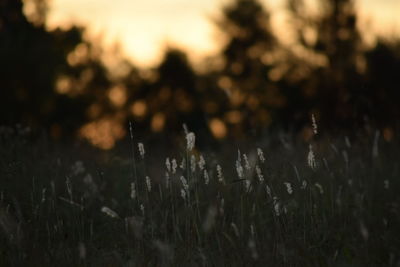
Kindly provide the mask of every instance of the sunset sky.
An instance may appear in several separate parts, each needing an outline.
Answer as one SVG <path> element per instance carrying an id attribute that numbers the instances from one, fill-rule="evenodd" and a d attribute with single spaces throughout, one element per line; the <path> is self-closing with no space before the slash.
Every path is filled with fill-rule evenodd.
<path id="1" fill-rule="evenodd" d="M 190 51 L 191 60 L 197 60 L 203 57 L 217 52 L 219 47 L 219 33 L 211 19 L 218 16 L 222 6 L 230 1 L 228 0 L 119 0 L 50 0 L 50 11 L 47 23 L 49 28 L 79 24 L 87 28 L 90 35 L 95 36 L 102 35 L 103 45 L 108 46 L 118 41 L 121 46 L 122 50 L 133 63 L 146 67 L 151 66 L 157 63 L 165 47 L 169 45 Z M 368 26 L 368 31 L 383 33 L 393 33 L 400 34 L 400 19 L 398 15 L 400 0 L 358 0 L 357 5 L 360 11 L 362 25 L 366 25 L 369 20 L 373 24 Z M 262 0 L 272 12 L 272 22 L 275 27 L 275 32 L 279 32 L 280 28 L 284 28 L 285 15 L 282 7 L 285 1 L 279 0 Z M 279 37 L 286 39 L 285 35 L 280 33 Z"/>

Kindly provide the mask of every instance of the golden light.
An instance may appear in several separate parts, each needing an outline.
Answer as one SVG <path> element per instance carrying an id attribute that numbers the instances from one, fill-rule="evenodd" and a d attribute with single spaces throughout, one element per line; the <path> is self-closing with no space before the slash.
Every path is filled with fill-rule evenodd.
<path id="1" fill-rule="evenodd" d="M 228 90 L 231 89 L 232 85 L 232 81 L 229 77 L 225 76 L 222 76 L 218 81 L 218 85 L 220 88 Z"/>
<path id="2" fill-rule="evenodd" d="M 98 117 L 101 113 L 102 110 L 101 105 L 97 104 L 93 104 L 88 108 L 87 112 L 87 116 L 91 119 L 94 119 Z"/>
<path id="3" fill-rule="evenodd" d="M 62 94 L 67 94 L 71 91 L 72 87 L 72 82 L 70 78 L 66 76 L 61 76 L 57 79 L 55 88 L 57 93 Z"/>
<path id="4" fill-rule="evenodd" d="M 385 141 L 390 142 L 392 141 L 394 137 L 394 133 L 392 128 L 387 127 L 383 129 L 383 136 L 385 140 Z"/>
<path id="5" fill-rule="evenodd" d="M 82 127 L 79 132 L 79 136 L 87 140 L 93 145 L 98 147 L 102 149 L 110 149 L 114 146 L 116 141 L 120 139 L 125 135 L 125 131 L 121 124 L 116 120 L 112 118 L 101 119 L 87 124 Z"/>
<path id="6" fill-rule="evenodd" d="M 154 132 L 158 132 L 162 131 L 165 125 L 165 115 L 162 113 L 161 112 L 154 114 L 154 115 L 151 122 L 151 127 Z"/>
<path id="7" fill-rule="evenodd" d="M 71 66 L 75 66 L 83 63 L 88 59 L 89 51 L 87 44 L 84 44 L 82 43 L 78 45 L 77 46 L 73 51 L 68 54 L 67 59 L 69 65 Z"/>
<path id="8" fill-rule="evenodd" d="M 135 102 L 131 105 L 131 113 L 136 117 L 141 118 L 145 116 L 147 112 L 147 106 L 144 100 L 139 100 Z"/>
<path id="9" fill-rule="evenodd" d="M 226 137 L 227 133 L 227 129 L 224 122 L 217 118 L 213 118 L 209 123 L 209 126 L 212 133 L 215 138 L 220 139 Z"/>
<path id="10" fill-rule="evenodd" d="M 122 106 L 126 103 L 127 99 L 126 93 L 126 89 L 124 86 L 119 85 L 112 87 L 109 91 L 108 96 L 112 104 L 117 107 L 121 107 Z"/>
<path id="11" fill-rule="evenodd" d="M 225 120 L 230 123 L 232 124 L 236 124 L 241 122 L 242 120 L 242 113 L 239 111 L 230 111 L 225 114 Z"/>
<path id="12" fill-rule="evenodd" d="M 207 113 L 212 114 L 217 112 L 218 110 L 218 104 L 212 101 L 208 101 L 203 104 L 204 105 L 204 109 Z"/>

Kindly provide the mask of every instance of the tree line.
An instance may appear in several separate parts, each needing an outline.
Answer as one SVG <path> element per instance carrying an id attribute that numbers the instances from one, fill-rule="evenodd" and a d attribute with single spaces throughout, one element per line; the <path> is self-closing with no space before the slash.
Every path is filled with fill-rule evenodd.
<path id="1" fill-rule="evenodd" d="M 45 27 L 47 8 L 45 0 L 30 0 L 34 12 L 28 16 L 24 13 L 22 0 L 1 0 L 0 8 L 0 125 L 26 124 L 35 129 L 45 129 L 53 138 L 69 138 L 82 135 L 87 137 L 101 129 L 109 132 L 115 140 L 126 135 L 128 122 L 132 121 L 138 131 L 173 135 L 182 131 L 182 125 L 186 124 L 189 129 L 205 137 L 231 137 L 256 136 L 262 134 L 265 129 L 277 128 L 300 132 L 309 124 L 311 113 L 317 118 L 318 124 L 328 132 L 357 130 L 369 127 L 383 129 L 389 135 L 399 128 L 400 109 L 397 102 L 400 98 L 400 83 L 398 77 L 400 70 L 400 38 L 379 38 L 374 46 L 368 46 L 357 25 L 359 17 L 353 0 L 319 0 L 318 14 L 312 14 L 303 0 L 286 0 L 286 7 L 290 17 L 290 29 L 296 41 L 291 45 L 282 44 L 279 40 L 279 32 L 271 27 L 271 12 L 257 0 L 233 0 L 222 8 L 222 15 L 214 21 L 225 40 L 218 55 L 204 62 L 206 71 L 198 71 L 190 62 L 185 51 L 169 48 L 158 66 L 143 70 L 121 57 L 111 70 L 102 59 L 102 51 L 94 43 L 83 38 L 84 28 L 76 26 L 66 30 L 58 29 L 49 31 Z"/>

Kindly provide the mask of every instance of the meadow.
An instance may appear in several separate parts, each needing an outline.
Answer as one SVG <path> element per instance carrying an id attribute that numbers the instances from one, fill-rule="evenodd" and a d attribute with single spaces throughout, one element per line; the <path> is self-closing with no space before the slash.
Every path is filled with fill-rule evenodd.
<path id="1" fill-rule="evenodd" d="M 0 131 L 0 266 L 400 266 L 400 150 L 398 134 L 387 141 L 378 130 L 362 135 L 329 137 L 317 134 L 307 142 L 288 134 L 271 133 L 259 141 L 239 143 L 229 142 L 217 148 L 203 150 L 196 147 L 196 135 L 187 131 L 182 133 L 181 143 L 171 152 L 136 138 L 132 128 L 125 144 L 117 149 L 104 152 L 83 144 L 54 143 L 44 136 L 34 137 L 23 127 L 12 128 L 2 127 Z"/>

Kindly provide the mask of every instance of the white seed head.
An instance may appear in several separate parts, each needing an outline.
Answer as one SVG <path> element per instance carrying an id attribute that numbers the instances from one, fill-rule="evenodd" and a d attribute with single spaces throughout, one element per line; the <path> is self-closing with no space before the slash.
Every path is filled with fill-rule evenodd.
<path id="1" fill-rule="evenodd" d="M 109 208 L 105 206 L 104 205 L 101 209 L 102 212 L 109 216 L 113 218 L 117 218 L 119 217 L 117 213 Z"/>
<path id="2" fill-rule="evenodd" d="M 205 168 L 206 163 L 204 158 L 201 154 L 199 160 L 198 165 L 201 171 L 202 170 Z"/>
<path id="3" fill-rule="evenodd" d="M 316 135 L 318 132 L 316 120 L 314 115 L 313 113 L 311 117 L 312 121 L 312 126 L 314 134 Z"/>
<path id="4" fill-rule="evenodd" d="M 236 168 L 237 174 L 239 179 L 242 179 L 244 176 L 244 171 L 240 161 L 238 159 L 236 162 Z"/>
<path id="5" fill-rule="evenodd" d="M 260 183 L 264 182 L 264 177 L 260 168 L 257 164 L 256 167 L 255 166 L 257 176 L 260 182 Z"/>
<path id="6" fill-rule="evenodd" d="M 194 155 L 191 155 L 191 158 L 190 165 L 192 173 L 194 173 L 196 170 L 196 159 Z"/>
<path id="7" fill-rule="evenodd" d="M 166 188 L 168 189 L 170 185 L 170 177 L 168 172 L 166 172 L 165 175 Z"/>
<path id="8" fill-rule="evenodd" d="M 145 208 L 143 204 L 140 204 L 140 209 L 142 213 L 143 217 L 144 216 L 145 210 Z"/>
<path id="9" fill-rule="evenodd" d="M 245 165 L 244 163 L 245 169 L 250 170 L 251 168 L 249 163 L 248 158 L 246 154 L 243 154 L 243 158 Z"/>
<path id="10" fill-rule="evenodd" d="M 302 181 L 301 189 L 303 189 L 304 190 L 307 186 L 307 181 L 305 180 Z"/>
<path id="11" fill-rule="evenodd" d="M 165 162 L 167 170 L 169 171 L 167 172 L 171 172 L 171 166 L 170 159 L 167 157 Z"/>
<path id="12" fill-rule="evenodd" d="M 189 134 L 188 132 L 186 136 L 187 146 L 187 150 L 189 151 L 193 150 L 193 149 L 195 145 L 195 134 L 193 132 L 189 132 Z"/>
<path id="13" fill-rule="evenodd" d="M 250 180 L 246 179 L 245 178 L 243 185 L 244 183 L 245 191 L 249 193 L 251 190 L 251 184 Z"/>
<path id="14" fill-rule="evenodd" d="M 187 181 L 184 176 L 181 176 L 180 178 L 182 185 L 184 189 L 184 190 L 188 191 L 189 190 L 189 186 Z"/>
<path id="15" fill-rule="evenodd" d="M 224 179 L 222 171 L 222 167 L 218 164 L 216 167 L 217 173 L 218 181 L 222 183 L 224 182 Z"/>
<path id="16" fill-rule="evenodd" d="M 308 158 L 307 158 L 308 160 L 308 164 L 311 169 L 315 170 L 317 166 L 316 164 L 315 157 L 311 143 L 309 146 Z"/>
<path id="17" fill-rule="evenodd" d="M 145 153 L 145 151 L 143 143 L 138 143 L 138 147 L 139 153 L 143 160 Z"/>
<path id="18" fill-rule="evenodd" d="M 257 148 L 257 152 L 259 160 L 263 163 L 265 162 L 265 159 L 264 154 L 261 148 Z"/>
<path id="19" fill-rule="evenodd" d="M 131 140 L 133 140 L 133 126 L 131 122 L 129 122 L 129 126 L 130 136 Z"/>
<path id="20" fill-rule="evenodd" d="M 280 203 L 277 197 L 274 197 L 273 200 L 274 209 L 276 216 L 280 216 Z"/>
<path id="21" fill-rule="evenodd" d="M 288 193 L 290 196 L 293 192 L 293 191 L 291 183 L 288 182 L 284 182 L 285 185 Z"/>
<path id="22" fill-rule="evenodd" d="M 180 164 L 180 168 L 183 170 L 187 169 L 186 168 L 186 162 L 185 158 L 183 158 Z"/>
<path id="23" fill-rule="evenodd" d="M 146 184 L 148 192 L 151 192 L 151 187 L 152 189 L 151 184 L 151 180 L 149 176 L 147 176 L 145 177 L 146 181 Z"/>
<path id="24" fill-rule="evenodd" d="M 173 159 L 172 160 L 172 173 L 175 174 L 176 172 L 176 170 L 178 166 L 177 167 L 177 162 L 175 158 Z"/>
<path id="25" fill-rule="evenodd" d="M 205 185 L 208 185 L 209 183 L 209 176 L 207 170 L 204 169 L 204 179 Z"/>
<path id="26" fill-rule="evenodd" d="M 131 185 L 131 191 L 130 195 L 131 199 L 135 199 L 136 197 L 136 186 L 134 182 L 132 182 Z"/>
<path id="27" fill-rule="evenodd" d="M 180 193 L 181 191 L 181 196 L 185 201 L 186 199 L 186 191 L 183 189 L 181 189 Z"/>
<path id="28" fill-rule="evenodd" d="M 271 190 L 269 186 L 267 184 L 266 186 L 266 190 L 269 197 L 272 197 Z"/>

